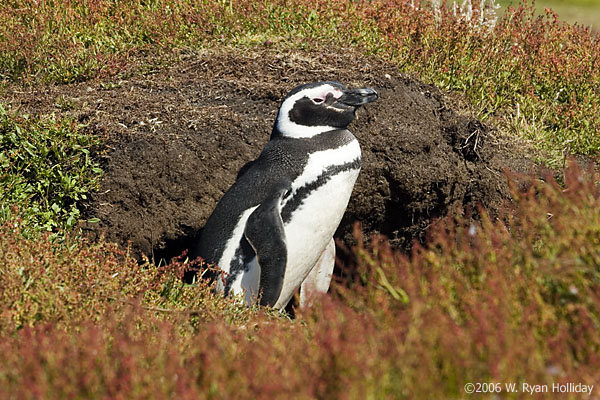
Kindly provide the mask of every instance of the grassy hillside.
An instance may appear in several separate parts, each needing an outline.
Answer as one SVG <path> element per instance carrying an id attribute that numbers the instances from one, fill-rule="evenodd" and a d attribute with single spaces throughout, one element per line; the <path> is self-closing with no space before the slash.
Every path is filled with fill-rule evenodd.
<path id="1" fill-rule="evenodd" d="M 432 228 L 427 248 L 417 247 L 410 256 L 393 252 L 383 238 L 364 244 L 357 229 L 356 261 L 322 301 L 291 319 L 272 310 L 240 306 L 235 300 L 216 297 L 205 284 L 183 285 L 179 277 L 191 265 L 184 259 L 165 267 L 138 263 L 111 245 L 86 243 L 72 230 L 79 217 L 80 200 L 95 188 L 102 173 L 94 158 L 102 139 L 85 134 L 77 122 L 60 116 L 27 116 L 9 103 L 11 91 L 48 83 L 57 84 L 138 74 L 203 48 L 271 46 L 328 50 L 331 46 L 352 46 L 395 62 L 400 70 L 436 84 L 463 101 L 474 114 L 496 125 L 504 137 L 532 141 L 543 161 L 558 168 L 568 154 L 596 157 L 600 151 L 600 58 L 600 39 L 591 31 L 558 23 L 551 13 L 538 17 L 528 5 L 509 10 L 492 26 L 492 15 L 477 9 L 470 15 L 433 7 L 414 8 L 409 1 L 208 1 L 54 1 L 12 0 L 0 9 L 0 70 L 3 98 L 0 110 L 0 336 L 0 397 L 5 398 L 358 398 L 531 398 L 521 384 L 595 383 L 594 397 L 600 388 L 600 192 L 594 171 L 565 170 L 562 187 L 552 177 L 513 185 L 513 203 L 497 221 L 484 217 L 476 224 L 451 215 Z M 479 388 L 485 392 L 469 395 L 464 390 L 468 383 L 494 383 Z M 508 392 L 505 383 L 517 383 L 518 392 Z M 566 393 L 560 398 L 581 398 L 579 393 Z M 556 397 L 545 393 L 533 398 Z"/>
<path id="2" fill-rule="evenodd" d="M 577 23 L 586 27 L 590 27 L 596 31 L 600 30 L 600 1 L 596 0 L 544 0 L 535 2 L 535 8 L 537 13 L 541 15 L 544 14 L 546 8 L 551 9 L 559 15 L 560 20 L 573 24 Z M 498 2 L 503 8 L 518 5 L 518 1 L 502 0 Z"/>
<path id="3" fill-rule="evenodd" d="M 531 140 L 545 155 L 545 161 L 552 165 L 560 165 L 564 153 L 597 154 L 600 147 L 600 117 L 594 112 L 600 105 L 597 83 L 600 79 L 600 42 L 595 34 L 584 29 L 558 23 L 553 14 L 537 16 L 532 7 L 519 5 L 516 9 L 508 9 L 493 27 L 494 16 L 489 9 L 456 12 L 442 7 L 415 8 L 408 1 L 392 0 L 369 2 L 307 2 L 303 0 L 255 2 L 183 1 L 80 1 L 64 2 L 19 0 L 0 10 L 0 67 L 3 79 L 27 83 L 43 81 L 70 82 L 122 73 L 143 54 L 151 54 L 153 59 L 164 61 L 180 52 L 215 46 L 246 46 L 265 45 L 287 47 L 323 46 L 327 44 L 352 45 L 394 60 L 402 71 L 414 74 L 447 90 L 459 93 L 466 98 L 477 116 L 495 123 L 506 133 Z"/>

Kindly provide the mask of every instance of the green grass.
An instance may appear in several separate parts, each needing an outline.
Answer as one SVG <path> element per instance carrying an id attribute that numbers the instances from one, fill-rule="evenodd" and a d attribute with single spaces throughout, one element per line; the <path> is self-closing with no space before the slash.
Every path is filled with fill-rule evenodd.
<path id="1" fill-rule="evenodd" d="M 69 119 L 62 119 L 52 116 L 45 118 L 35 118 L 8 111 L 0 104 L 0 221 L 4 222 L 20 216 L 26 220 L 28 229 L 35 231 L 49 231 L 58 232 L 71 229 L 79 222 L 80 212 L 78 206 L 79 202 L 86 199 L 88 194 L 96 188 L 102 172 L 91 153 L 100 143 L 100 139 L 81 130 L 81 126 Z"/>
<path id="2" fill-rule="evenodd" d="M 38 2 L 19 0 L 0 11 L 0 74 L 5 81 L 38 82 L 74 82 L 121 73 L 142 54 L 153 54 L 155 59 L 168 59 L 178 52 L 209 47 L 230 46 L 252 47 L 268 41 L 275 46 L 299 48 L 352 44 L 366 52 L 390 59 L 404 71 L 462 96 L 479 118 L 497 125 L 504 133 L 529 140 L 539 149 L 541 159 L 552 166 L 561 165 L 565 154 L 597 155 L 600 151 L 600 115 L 595 112 L 600 106 L 600 95 L 597 83 L 600 79 L 600 42 L 595 34 L 572 26 L 558 23 L 552 14 L 540 16 L 528 5 L 505 11 L 493 31 L 478 25 L 477 16 L 481 11 L 474 7 L 475 18 L 468 21 L 449 10 L 415 9 L 409 1 L 393 0 L 366 2 L 308 2 L 304 0 L 281 2 L 273 0 L 257 3 L 244 0 L 229 2 L 206 0 L 201 2 L 162 0 L 143 2 L 132 0 L 115 2 L 109 1 Z"/>
<path id="3" fill-rule="evenodd" d="M 574 1 L 560 0 L 535 1 L 535 7 L 537 14 L 542 15 L 547 7 L 557 13 L 561 21 L 567 22 L 573 24 L 577 23 L 587 27 L 591 27 L 597 31 L 600 29 L 600 1 L 596 0 L 576 0 Z M 517 6 L 519 2 L 515 1 L 501 0 L 499 2 L 503 9 L 509 6 Z"/>

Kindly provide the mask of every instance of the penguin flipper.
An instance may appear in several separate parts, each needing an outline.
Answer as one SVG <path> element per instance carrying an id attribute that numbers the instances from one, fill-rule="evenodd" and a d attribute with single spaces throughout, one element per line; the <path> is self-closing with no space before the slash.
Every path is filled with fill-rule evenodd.
<path id="1" fill-rule="evenodd" d="M 319 259 L 301 285 L 300 296 L 300 306 L 302 307 L 309 306 L 315 295 L 327 292 L 329 288 L 335 263 L 335 246 L 334 239 L 332 238 L 322 253 Z"/>
<path id="2" fill-rule="evenodd" d="M 256 260 L 260 268 L 260 278 L 259 291 L 261 295 L 260 304 L 264 306 L 274 306 L 281 293 L 287 260 L 287 253 L 285 233 L 280 212 L 282 198 L 288 189 L 280 190 L 274 195 L 267 199 L 257 208 L 251 214 L 247 220 L 244 233 L 247 241 L 252 247 L 256 255 Z"/>

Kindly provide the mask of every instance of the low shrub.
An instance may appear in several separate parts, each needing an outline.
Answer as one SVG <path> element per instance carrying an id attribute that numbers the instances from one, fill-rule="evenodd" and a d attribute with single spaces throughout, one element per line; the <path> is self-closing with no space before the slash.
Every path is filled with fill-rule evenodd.
<path id="1" fill-rule="evenodd" d="M 566 172 L 566 189 L 549 177 L 548 182 L 534 181 L 525 191 L 513 190 L 515 203 L 501 220 L 491 221 L 484 212 L 481 223 L 465 222 L 462 218 L 442 220 L 432 228 L 429 244 L 425 249 L 417 245 L 410 256 L 392 251 L 387 241 L 375 238 L 368 247 L 361 240 L 356 250 L 359 268 L 349 288 L 339 288 L 343 301 L 359 312 L 372 314 L 379 331 L 393 332 L 395 357 L 403 362 L 398 378 L 409 398 L 452 398 L 464 395 L 463 384 L 470 382 L 501 383 L 502 393 L 506 394 L 505 383 L 526 383 L 552 386 L 554 382 L 578 382 L 592 384 L 599 377 L 595 371 L 600 363 L 600 295 L 600 188 L 593 173 L 586 175 L 576 167 Z"/>
<path id="2" fill-rule="evenodd" d="M 7 221 L 18 215 L 27 220 L 27 229 L 35 231 L 55 231 L 72 228 L 79 222 L 80 212 L 78 205 L 92 190 L 96 188 L 102 172 L 92 154 L 101 139 L 81 130 L 81 126 L 71 119 L 62 119 L 52 116 L 45 118 L 34 118 L 8 111 L 0 103 L 0 222 Z"/>
<path id="3" fill-rule="evenodd" d="M 444 219 L 433 227 L 428 247 L 416 246 L 410 256 L 393 251 L 384 238 L 374 238 L 367 244 L 357 230 L 358 244 L 354 250 L 355 264 L 313 308 L 297 311 L 294 321 L 270 309 L 241 307 L 235 300 L 217 297 L 204 282 L 186 286 L 180 279 L 189 262 L 178 259 L 168 267 L 140 266 L 108 245 L 54 246 L 44 237 L 35 246 L 19 232 L 20 227 L 5 223 L 0 231 L 0 325 L 1 329 L 0 394 L 3 398 L 51 398 L 56 397 L 109 398 L 397 398 L 402 399 L 463 398 L 466 383 L 500 383 L 492 387 L 502 393 L 478 393 L 479 397 L 531 398 L 521 384 L 546 385 L 551 393 L 553 383 L 595 384 L 598 378 L 600 346 L 600 189 L 593 174 L 572 168 L 566 173 L 564 188 L 553 181 L 532 181 L 526 189 L 514 189 L 514 202 L 501 220 L 493 221 L 484 215 L 479 223 L 458 217 Z M 566 393 L 563 398 L 579 398 L 579 393 Z M 515 393 L 506 384 L 517 384 Z"/>

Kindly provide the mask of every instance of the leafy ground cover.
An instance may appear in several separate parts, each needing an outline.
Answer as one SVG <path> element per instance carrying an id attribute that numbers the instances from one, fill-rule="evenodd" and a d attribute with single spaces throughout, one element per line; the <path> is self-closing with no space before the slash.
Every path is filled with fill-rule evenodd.
<path id="1" fill-rule="evenodd" d="M 3 339 L 0 366 L 0 392 L 3 398 L 281 398 L 465 398 L 464 385 L 469 382 L 500 383 L 501 398 L 531 398 L 521 389 L 522 382 L 541 385 L 570 382 L 596 384 L 600 378 L 600 296 L 600 196 L 595 177 L 576 168 L 567 171 L 565 188 L 553 182 L 533 181 L 514 192 L 515 208 L 503 221 L 484 218 L 480 224 L 448 218 L 432 229 L 429 246 L 415 248 L 411 256 L 392 251 L 386 241 L 375 238 L 370 244 L 359 241 L 353 251 L 357 261 L 336 284 L 332 294 L 324 297 L 311 309 L 299 311 L 294 321 L 264 309 L 247 309 L 230 300 L 215 297 L 204 283 L 182 285 L 180 275 L 186 266 L 181 260 L 163 268 L 135 263 L 108 245 L 56 246 L 45 235 L 35 241 L 21 236 L 22 220 L 3 225 L 0 231 L 0 328 Z M 508 393 L 504 383 L 517 382 L 520 392 Z M 560 398 L 579 398 L 580 394 L 570 393 Z M 484 393 L 477 396 L 490 399 L 494 393 Z M 548 398 L 546 393 L 533 398 Z"/>
<path id="2" fill-rule="evenodd" d="M 344 46 L 355 45 L 369 52 L 393 59 L 402 71 L 412 73 L 445 89 L 463 94 L 479 118 L 490 119 L 508 133 L 528 138 L 546 153 L 545 160 L 552 165 L 557 165 L 564 152 L 588 155 L 597 154 L 600 146 L 598 114 L 590 111 L 598 109 L 600 95 L 598 91 L 600 41 L 593 31 L 559 22 L 553 12 L 538 17 L 531 6 L 510 7 L 493 26 L 493 17 L 486 8 L 455 12 L 449 7 L 426 5 L 422 8 L 402 0 L 385 0 L 370 2 L 306 2 L 302 0 L 255 2 L 240 1 L 230 2 L 208 1 L 203 2 L 158 0 L 145 2 L 131 1 L 78 1 L 66 2 L 19 0 L 0 10 L 0 69 L 5 80 L 71 82 L 119 73 L 139 54 L 151 54 L 162 60 L 179 52 L 215 46 L 249 46 L 262 45 L 303 48 L 331 43 Z"/>
<path id="3" fill-rule="evenodd" d="M 20 216 L 26 220 L 28 228 L 34 231 L 55 231 L 72 228 L 79 222 L 80 212 L 77 203 L 87 198 L 87 194 L 96 187 L 102 173 L 92 153 L 101 140 L 80 130 L 81 126 L 74 121 L 51 116 L 41 119 L 18 114 L 4 109 L 0 103 L 0 220 L 4 221 Z"/>

